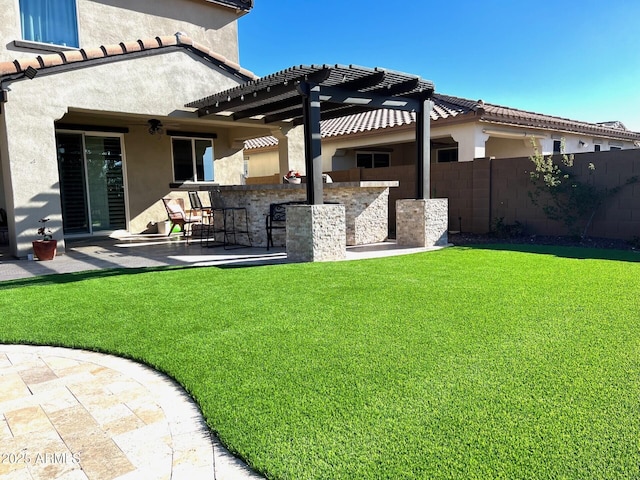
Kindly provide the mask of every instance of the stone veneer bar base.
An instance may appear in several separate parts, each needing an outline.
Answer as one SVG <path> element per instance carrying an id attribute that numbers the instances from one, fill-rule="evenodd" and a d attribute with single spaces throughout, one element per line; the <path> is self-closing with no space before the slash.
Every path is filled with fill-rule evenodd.
<path id="1" fill-rule="evenodd" d="M 342 260 L 346 258 L 346 233 L 345 210 L 344 205 L 295 205 L 287 206 L 286 239 L 286 247 L 288 259 L 299 262 L 310 262 Z"/>
<path id="2" fill-rule="evenodd" d="M 448 245 L 448 199 L 402 199 L 396 201 L 396 240 L 398 245 L 403 246 L 423 247 L 444 246 Z"/>

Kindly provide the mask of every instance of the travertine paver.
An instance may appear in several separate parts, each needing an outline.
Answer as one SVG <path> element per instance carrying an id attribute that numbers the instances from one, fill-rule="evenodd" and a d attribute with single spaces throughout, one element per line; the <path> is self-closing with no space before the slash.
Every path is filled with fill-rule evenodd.
<path id="1" fill-rule="evenodd" d="M 121 358 L 84 351 L 50 347 L 0 345 L 0 480 L 33 479 L 95 480 L 214 479 L 223 480 L 261 478 L 223 449 L 204 424 L 198 408 L 183 390 L 170 379 L 147 367 Z"/>

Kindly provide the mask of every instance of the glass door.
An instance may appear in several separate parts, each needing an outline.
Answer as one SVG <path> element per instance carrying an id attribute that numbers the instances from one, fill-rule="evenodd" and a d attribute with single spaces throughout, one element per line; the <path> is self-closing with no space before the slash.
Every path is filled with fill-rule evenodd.
<path id="1" fill-rule="evenodd" d="M 63 219 L 64 234 L 90 234 L 100 231 L 111 231 L 117 229 L 126 228 L 126 222 L 122 148 L 119 137 L 88 135 L 80 133 L 57 133 L 58 160 Z"/>

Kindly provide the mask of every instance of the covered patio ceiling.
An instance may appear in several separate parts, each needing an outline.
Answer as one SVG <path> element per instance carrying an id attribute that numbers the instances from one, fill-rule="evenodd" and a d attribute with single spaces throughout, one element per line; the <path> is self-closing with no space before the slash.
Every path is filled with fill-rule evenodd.
<path id="1" fill-rule="evenodd" d="M 345 116 L 363 111 L 386 108 L 416 112 L 417 174 L 418 198 L 427 198 L 429 190 L 429 116 L 432 106 L 430 99 L 434 90 L 433 83 L 418 76 L 377 68 L 369 68 L 350 65 L 301 65 L 286 69 L 189 103 L 185 107 L 195 108 L 199 117 L 214 119 L 225 118 L 229 121 L 245 121 L 250 120 L 259 124 L 304 125 L 305 145 L 305 162 L 307 178 L 307 200 L 309 204 L 322 203 L 322 171 L 320 131 L 320 120 Z"/>

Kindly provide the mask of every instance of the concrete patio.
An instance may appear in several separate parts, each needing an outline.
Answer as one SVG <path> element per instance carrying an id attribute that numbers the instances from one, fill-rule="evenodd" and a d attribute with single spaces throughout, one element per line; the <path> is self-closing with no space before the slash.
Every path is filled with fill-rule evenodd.
<path id="1" fill-rule="evenodd" d="M 208 248 L 201 246 L 198 239 L 189 243 L 179 235 L 168 237 L 156 235 L 131 235 L 116 238 L 102 237 L 66 241 L 67 246 L 65 255 L 58 255 L 53 261 L 21 260 L 10 257 L 7 246 L 0 246 L 0 281 L 26 278 L 42 275 L 120 268 L 142 268 L 171 266 L 186 267 L 221 266 L 251 266 L 290 263 L 284 248 L 280 247 L 273 248 L 268 251 L 263 247 L 228 249 L 221 247 Z M 432 247 L 420 248 L 399 246 L 394 240 L 375 244 L 347 247 L 346 260 L 353 260 L 407 254 L 439 249 L 440 247 Z"/>

